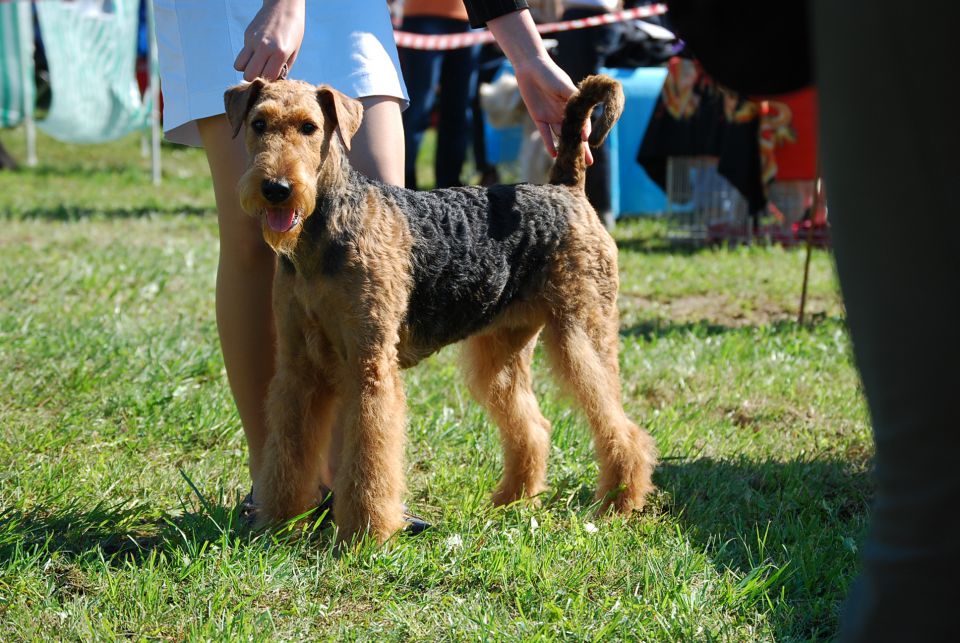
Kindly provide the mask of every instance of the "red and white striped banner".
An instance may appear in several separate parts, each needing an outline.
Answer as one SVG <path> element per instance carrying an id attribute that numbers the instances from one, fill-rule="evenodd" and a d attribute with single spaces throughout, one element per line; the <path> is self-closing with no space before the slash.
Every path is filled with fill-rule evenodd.
<path id="1" fill-rule="evenodd" d="M 399 31 L 394 31 L 397 47 L 420 50 L 450 50 L 494 42 L 493 36 L 487 29 L 467 32 L 454 34 L 430 35 Z M 539 34 L 547 34 L 572 30 L 667 14 L 667 6 L 663 4 L 656 4 L 579 19 L 536 25 Z"/>

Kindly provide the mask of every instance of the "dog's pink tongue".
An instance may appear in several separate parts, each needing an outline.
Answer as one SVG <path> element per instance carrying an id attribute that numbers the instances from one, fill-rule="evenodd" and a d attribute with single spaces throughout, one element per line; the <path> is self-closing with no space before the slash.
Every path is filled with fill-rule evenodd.
<path id="1" fill-rule="evenodd" d="M 296 213 L 295 209 L 285 208 L 269 208 L 267 211 L 267 218 L 268 224 L 272 230 L 279 232 L 284 232 L 288 230 L 293 226 Z"/>

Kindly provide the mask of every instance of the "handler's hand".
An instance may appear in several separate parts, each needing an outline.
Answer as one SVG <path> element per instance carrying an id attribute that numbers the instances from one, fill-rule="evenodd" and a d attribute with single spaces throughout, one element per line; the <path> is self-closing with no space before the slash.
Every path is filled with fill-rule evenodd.
<path id="1" fill-rule="evenodd" d="M 305 0 L 264 0 L 263 5 L 245 31 L 243 48 L 238 55 L 234 64 L 235 70 L 244 72 L 244 79 L 248 82 L 260 77 L 270 80 L 279 78 L 285 64 L 288 71 L 292 67 L 301 46 L 304 33 Z"/>
<path id="2" fill-rule="evenodd" d="M 543 139 L 547 151 L 555 158 L 557 152 L 554 140 L 554 133 L 559 134 L 567 100 L 577 90 L 568 75 L 554 63 L 547 54 L 520 61 L 514 62 L 514 70 L 522 98 Z M 581 139 L 586 142 L 592 127 L 588 118 L 581 133 Z M 593 157 L 589 147 L 584 143 L 584 151 L 588 165 L 593 164 Z"/>
<path id="3" fill-rule="evenodd" d="M 522 98 L 541 135 L 548 153 L 554 158 L 557 153 L 553 133 L 559 134 L 567 100 L 577 89 L 568 75 L 552 61 L 543 44 L 529 10 L 523 9 L 507 13 L 488 21 L 487 25 L 513 66 Z M 590 123 L 588 119 L 580 135 L 585 142 L 590 132 Z M 587 165 L 592 164 L 593 158 L 588 146 L 583 144 Z"/>

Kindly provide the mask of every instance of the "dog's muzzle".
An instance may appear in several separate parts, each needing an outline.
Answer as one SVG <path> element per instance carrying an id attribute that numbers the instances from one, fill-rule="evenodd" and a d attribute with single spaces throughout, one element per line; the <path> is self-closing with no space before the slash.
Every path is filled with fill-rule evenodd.
<path id="1" fill-rule="evenodd" d="M 284 179 L 264 179 L 261 184 L 261 193 L 268 202 L 277 206 L 265 209 L 267 223 L 271 229 L 277 232 L 285 232 L 291 229 L 299 222 L 300 214 L 295 208 L 280 205 L 291 196 L 292 190 L 288 181 Z"/>

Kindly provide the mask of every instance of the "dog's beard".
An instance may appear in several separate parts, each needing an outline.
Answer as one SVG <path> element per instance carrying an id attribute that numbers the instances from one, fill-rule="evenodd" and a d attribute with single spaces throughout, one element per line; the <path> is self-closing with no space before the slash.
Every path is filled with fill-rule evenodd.
<path id="1" fill-rule="evenodd" d="M 294 194 L 290 199 L 279 205 L 260 202 L 258 206 L 258 212 L 262 227 L 264 239 L 277 253 L 290 255 L 297 245 L 300 234 L 306 221 L 315 209 L 315 192 L 306 190 L 301 186 L 294 185 Z"/>

